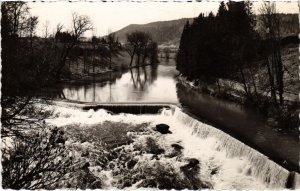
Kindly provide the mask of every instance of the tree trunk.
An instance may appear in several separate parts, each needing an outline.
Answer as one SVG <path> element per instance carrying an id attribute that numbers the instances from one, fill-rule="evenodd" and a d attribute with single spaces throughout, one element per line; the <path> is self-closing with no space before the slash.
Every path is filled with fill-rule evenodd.
<path id="1" fill-rule="evenodd" d="M 147 57 L 145 56 L 147 55 L 144 55 L 142 61 L 143 65 L 144 64 Z"/>
<path id="2" fill-rule="evenodd" d="M 215 80 L 217 81 L 218 91 L 219 95 L 220 93 L 220 86 L 219 79 Z"/>
<path id="3" fill-rule="evenodd" d="M 95 51 L 94 51 L 92 52 L 93 56 L 92 54 L 93 57 L 92 58 L 93 72 L 94 74 L 95 70 Z M 94 49 L 95 50 L 95 46 Z"/>
<path id="4" fill-rule="evenodd" d="M 242 66 L 239 66 L 240 72 L 242 79 L 243 84 L 245 93 L 246 93 L 247 98 L 251 99 L 251 94 L 248 90 L 245 77 L 243 70 L 241 67 Z"/>
<path id="5" fill-rule="evenodd" d="M 257 89 L 256 83 L 252 69 L 249 65 L 249 64 L 247 61 L 248 68 L 249 66 L 250 76 L 253 84 L 255 96 L 257 100 L 258 102 L 259 100 Z"/>
<path id="6" fill-rule="evenodd" d="M 83 61 L 83 73 L 86 73 L 86 54 L 84 50 Z"/>
<path id="7" fill-rule="evenodd" d="M 140 53 L 138 53 L 137 56 L 137 65 L 139 68 L 140 60 Z"/>
<path id="8" fill-rule="evenodd" d="M 283 87 L 284 89 L 283 81 L 283 77 L 284 73 L 283 66 L 281 58 L 280 46 L 279 48 L 276 48 L 276 55 L 277 71 L 277 82 L 279 97 L 280 104 L 283 104 Z"/>
<path id="9" fill-rule="evenodd" d="M 61 58 L 58 65 L 56 65 L 58 66 L 53 69 L 55 70 L 49 73 L 53 74 L 54 72 L 54 76 L 57 81 L 59 81 L 60 80 L 61 72 L 63 68 L 65 65 L 67 57 L 69 54 L 70 50 L 74 47 L 75 43 L 74 41 L 71 45 L 66 47 L 66 50 L 63 50 L 61 57 Z"/>
<path id="10" fill-rule="evenodd" d="M 133 62 L 134 54 L 131 55 L 130 67 L 131 67 Z"/>
<path id="11" fill-rule="evenodd" d="M 273 100 L 274 105 L 277 107 L 276 91 L 274 81 L 273 75 L 272 74 L 270 65 L 268 60 L 267 58 L 266 63 L 267 68 L 269 79 L 269 81 L 271 89 L 271 97 Z"/>
<path id="12" fill-rule="evenodd" d="M 112 56 L 110 52 L 109 59 L 109 65 L 110 63 L 109 69 L 112 69 L 111 65 L 112 63 Z"/>

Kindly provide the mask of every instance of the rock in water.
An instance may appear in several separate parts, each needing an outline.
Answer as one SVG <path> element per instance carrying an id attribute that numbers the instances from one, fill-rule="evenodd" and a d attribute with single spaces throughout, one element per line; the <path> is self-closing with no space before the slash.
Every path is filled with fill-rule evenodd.
<path id="1" fill-rule="evenodd" d="M 136 166 L 137 161 L 133 160 L 131 160 L 127 162 L 127 168 L 130 169 L 134 168 L 135 164 Z"/>
<path id="2" fill-rule="evenodd" d="M 173 150 L 180 151 L 184 148 L 180 145 L 175 143 L 175 144 L 170 145 L 175 149 Z"/>
<path id="3" fill-rule="evenodd" d="M 90 167 L 90 163 L 88 162 L 86 162 L 81 168 L 85 170 L 89 168 Z"/>
<path id="4" fill-rule="evenodd" d="M 188 161 L 189 163 L 185 165 L 180 167 L 180 170 L 187 176 L 193 176 L 191 175 L 199 173 L 199 160 L 194 158 L 190 158 L 192 159 L 188 159 Z"/>
<path id="5" fill-rule="evenodd" d="M 191 167 L 194 167 L 198 165 L 199 164 L 199 160 L 194 158 L 192 158 L 187 161 L 189 161 L 188 165 Z"/>
<path id="6" fill-rule="evenodd" d="M 156 126 L 156 131 L 160 132 L 162 134 L 166 134 L 171 133 L 173 132 L 169 131 L 169 126 L 165 124 L 159 124 L 157 125 Z"/>

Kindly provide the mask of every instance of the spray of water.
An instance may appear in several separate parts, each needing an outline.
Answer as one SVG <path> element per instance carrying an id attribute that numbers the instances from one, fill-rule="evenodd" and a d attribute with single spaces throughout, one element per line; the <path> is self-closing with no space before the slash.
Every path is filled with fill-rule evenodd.
<path id="1" fill-rule="evenodd" d="M 125 123 L 138 124 L 146 122 L 150 124 L 149 129 L 156 124 L 161 123 L 169 124 L 172 134 L 160 136 L 158 140 L 160 146 L 167 150 L 171 145 L 175 143 L 180 145 L 184 148 L 183 153 L 183 157 L 188 158 L 196 158 L 200 160 L 201 178 L 212 183 L 214 189 L 255 189 L 278 188 L 285 188 L 290 173 L 285 169 L 271 160 L 266 156 L 262 154 L 236 139 L 221 131 L 211 126 L 201 122 L 183 112 L 180 108 L 171 106 L 171 109 L 164 109 L 158 114 L 136 115 L 125 113 L 120 113 L 115 115 L 102 109 L 95 111 L 92 109 L 85 111 L 78 109 L 55 106 L 55 118 L 46 122 L 59 126 L 63 126 L 74 123 L 85 124 L 90 124 L 103 123 L 104 121 L 121 122 Z M 296 182 L 299 182 L 299 177 L 296 173 Z"/>

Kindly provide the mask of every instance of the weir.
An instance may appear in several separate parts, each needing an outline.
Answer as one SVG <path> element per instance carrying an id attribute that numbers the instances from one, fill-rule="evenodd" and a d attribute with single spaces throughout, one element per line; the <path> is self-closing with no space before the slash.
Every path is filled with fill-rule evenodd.
<path id="1" fill-rule="evenodd" d="M 100 109 L 104 109 L 113 113 L 117 114 L 121 113 L 140 114 L 157 114 L 164 108 L 170 109 L 170 106 L 166 104 L 120 104 L 100 104 L 102 105 L 85 106 L 84 105 L 83 110 L 88 110 L 92 109 L 96 110 Z"/>
<path id="2" fill-rule="evenodd" d="M 143 114 L 156 114 L 160 113 L 167 116 L 173 116 L 177 120 L 181 122 L 191 129 L 193 134 L 198 136 L 203 139 L 210 137 L 215 137 L 218 141 L 216 150 L 225 150 L 227 157 L 245 157 L 251 164 L 247 171 L 267 184 L 271 188 L 291 188 L 293 189 L 300 188 L 300 175 L 296 172 L 290 172 L 261 153 L 222 131 L 214 127 L 201 122 L 175 105 L 171 104 L 147 103 L 148 104 L 128 103 L 125 104 L 115 103 L 95 104 L 69 103 L 68 106 L 80 108 L 87 110 L 94 109 L 92 110 L 104 109 L 116 114 L 120 113 Z M 56 102 L 57 105 L 62 105 L 66 106 L 66 102 Z"/>
<path id="3" fill-rule="evenodd" d="M 250 169 L 246 169 L 251 172 L 251 174 L 265 182 L 267 184 L 272 188 L 299 188 L 300 184 L 300 179 L 299 174 L 294 172 L 290 172 L 281 166 L 271 160 L 266 156 L 257 151 L 243 143 L 220 130 L 208 125 L 201 122 L 185 113 L 180 109 L 176 108 L 173 116 L 180 121 L 185 124 L 192 129 L 192 133 L 202 138 L 215 137 L 219 140 L 218 145 L 218 150 L 225 150 L 228 157 L 243 157 L 247 158 L 251 165 Z"/>
<path id="4" fill-rule="evenodd" d="M 101 104 L 90 102 L 71 101 L 67 101 L 61 100 L 59 101 L 54 101 L 54 104 L 57 105 L 61 106 L 68 107 L 80 108 L 84 110 L 88 110 L 92 109 L 96 111 L 96 110 L 103 109 L 115 114 L 123 113 L 138 114 L 158 114 L 163 108 L 169 109 L 173 108 L 173 111 L 176 106 L 172 104 L 168 103 L 154 103 L 156 102 L 150 103 L 137 103 L 133 102 L 133 103 L 128 102 L 124 103 L 101 103 Z"/>

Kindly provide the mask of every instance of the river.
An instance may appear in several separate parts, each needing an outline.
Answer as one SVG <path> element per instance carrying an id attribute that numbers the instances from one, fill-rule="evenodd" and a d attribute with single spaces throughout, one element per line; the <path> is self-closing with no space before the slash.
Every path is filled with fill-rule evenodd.
<path id="1" fill-rule="evenodd" d="M 268 126 L 265 119 L 255 111 L 238 105 L 232 102 L 222 101 L 210 96 L 199 93 L 177 82 L 176 77 L 178 74 L 173 60 L 167 63 L 162 63 L 157 66 L 148 66 L 131 69 L 122 73 L 112 73 L 99 77 L 95 77 L 91 80 L 84 82 L 70 82 L 61 84 L 59 96 L 71 100 L 85 102 L 105 103 L 110 102 L 126 103 L 130 102 L 141 103 L 170 103 L 175 104 L 194 115 L 201 120 L 213 125 L 259 151 L 286 168 L 290 170 L 299 171 L 298 165 L 299 159 L 299 143 L 297 133 L 280 129 L 276 129 Z"/>

